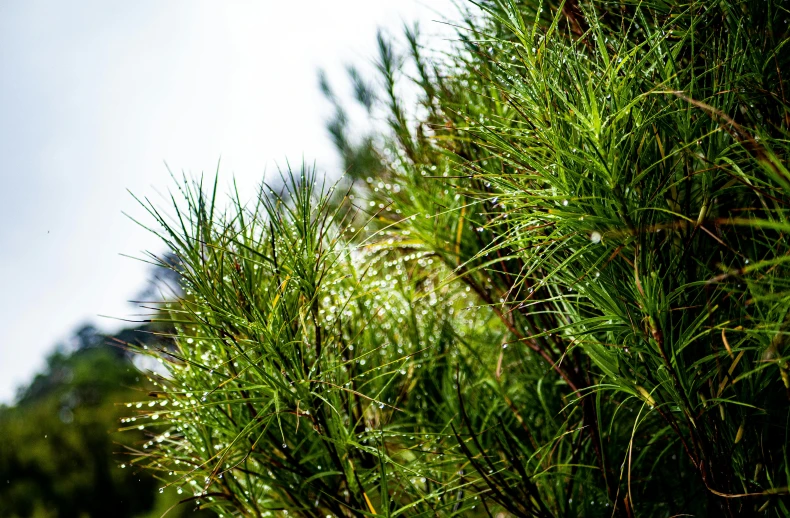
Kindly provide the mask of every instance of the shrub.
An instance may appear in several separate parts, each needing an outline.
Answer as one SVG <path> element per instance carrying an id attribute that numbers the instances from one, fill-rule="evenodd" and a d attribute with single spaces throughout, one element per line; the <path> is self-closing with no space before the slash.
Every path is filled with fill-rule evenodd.
<path id="1" fill-rule="evenodd" d="M 786 2 L 482 2 L 479 11 L 466 13 L 452 52 L 430 55 L 410 29 L 404 55 L 380 37 L 380 87 L 374 95 L 355 73 L 360 99 L 375 119 L 385 113 L 390 129 L 353 144 L 341 105 L 330 127 L 350 173 L 334 186 L 309 169 L 284 173 L 280 186 L 265 186 L 251 206 L 236 197 L 226 211 L 213 189 L 185 182 L 173 221 L 148 205 L 168 246 L 180 259 L 186 295 L 165 309 L 179 327 L 177 352 L 162 354 L 169 367 L 148 417 L 150 466 L 169 472 L 168 484 L 222 515 L 261 516 L 280 511 L 306 516 L 630 516 L 787 514 L 788 317 L 788 111 L 783 80 L 788 71 Z M 419 104 L 412 110 L 397 92 L 403 76 L 419 90 Z"/>

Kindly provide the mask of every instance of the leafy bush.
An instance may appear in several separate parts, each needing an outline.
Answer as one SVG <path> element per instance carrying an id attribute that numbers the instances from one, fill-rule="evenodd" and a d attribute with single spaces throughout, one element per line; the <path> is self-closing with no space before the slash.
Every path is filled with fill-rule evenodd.
<path id="1" fill-rule="evenodd" d="M 280 187 L 263 187 L 256 201 L 246 206 L 237 195 L 225 210 L 214 189 L 185 182 L 172 220 L 148 205 L 168 246 L 180 261 L 186 295 L 165 309 L 178 327 L 177 352 L 161 354 L 170 376 L 158 378 L 157 406 L 140 414 L 150 433 L 148 465 L 168 474 L 166 487 L 224 515 L 264 516 L 280 510 L 302 516 L 631 516 L 787 514 L 788 472 L 788 252 L 788 110 L 783 79 L 789 72 L 787 2 L 482 2 L 479 11 L 466 13 L 452 52 L 432 55 L 410 30 L 404 56 L 380 37 L 380 88 L 372 92 L 355 73 L 358 96 L 374 120 L 388 119 L 389 131 L 353 142 L 342 105 L 329 125 L 349 174 L 333 186 L 309 169 L 284 173 Z M 419 90 L 419 105 L 410 110 L 398 91 L 404 77 Z"/>

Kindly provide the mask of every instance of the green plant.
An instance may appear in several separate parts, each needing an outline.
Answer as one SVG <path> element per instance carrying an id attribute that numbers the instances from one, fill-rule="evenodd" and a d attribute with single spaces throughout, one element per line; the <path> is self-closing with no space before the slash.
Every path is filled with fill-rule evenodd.
<path id="1" fill-rule="evenodd" d="M 147 392 L 139 380 L 141 376 L 123 350 L 112 346 L 128 341 L 159 345 L 155 337 L 156 327 L 151 325 L 121 331 L 108 338 L 91 325 L 83 325 L 76 330 L 69 341 L 69 346 L 61 345 L 47 358 L 47 367 L 19 392 L 14 406 L 0 406 L 0 516 L 7 518 L 63 518 L 82 517 L 157 518 L 177 500 L 177 495 L 159 495 L 156 479 L 141 470 L 129 468 L 129 459 L 137 455 L 137 444 L 145 440 L 142 432 L 108 433 L 128 411 L 122 404 Z M 183 505 L 168 516 L 200 516 Z"/>
<path id="2" fill-rule="evenodd" d="M 408 30 L 405 57 L 380 37 L 380 92 L 358 96 L 371 115 L 386 114 L 389 132 L 352 143 L 342 107 L 329 127 L 349 168 L 342 190 L 325 186 L 312 170 L 284 174 L 280 192 L 266 186 L 251 207 L 239 201 L 220 212 L 216 192 L 184 182 L 184 208 L 175 203 L 175 224 L 149 205 L 168 245 L 182 262 L 186 296 L 167 309 L 179 329 L 177 353 L 162 354 L 170 368 L 152 413 L 149 465 L 172 474 L 167 484 L 190 487 L 190 498 L 225 515 L 261 516 L 281 509 L 304 516 L 410 515 L 628 516 L 788 514 L 788 309 L 788 111 L 782 78 L 789 70 L 787 3 L 769 2 L 482 2 L 474 15 L 466 13 L 455 50 L 429 59 L 415 31 Z M 421 94 L 418 108 L 409 110 L 396 91 L 405 69 Z"/>

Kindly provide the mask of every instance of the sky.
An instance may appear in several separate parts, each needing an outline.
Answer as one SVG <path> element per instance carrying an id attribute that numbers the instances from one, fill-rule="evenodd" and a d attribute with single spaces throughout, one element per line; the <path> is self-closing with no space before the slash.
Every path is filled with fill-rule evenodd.
<path id="1" fill-rule="evenodd" d="M 109 332 L 124 325 L 101 314 L 125 319 L 138 311 L 130 302 L 144 287 L 150 269 L 143 263 L 127 257 L 165 250 L 158 240 L 123 214 L 150 221 L 129 192 L 166 204 L 162 196 L 173 186 L 165 162 L 175 173 L 212 174 L 220 163 L 220 185 L 228 187 L 233 176 L 247 193 L 280 164 L 316 163 L 319 169 L 335 173 L 340 165 L 323 126 L 331 110 L 318 90 L 317 71 L 322 67 L 338 86 L 343 86 L 344 68 L 349 63 L 369 65 L 375 55 L 377 27 L 398 36 L 404 22 L 419 21 L 423 34 L 448 38 L 447 27 L 435 21 L 456 13 L 451 0 L 362 0 L 248 1 L 150 0 L 124 1 L 0 0 L 0 317 L 0 403 L 12 403 L 16 389 L 44 367 L 46 356 L 79 325 L 90 322 Z"/>

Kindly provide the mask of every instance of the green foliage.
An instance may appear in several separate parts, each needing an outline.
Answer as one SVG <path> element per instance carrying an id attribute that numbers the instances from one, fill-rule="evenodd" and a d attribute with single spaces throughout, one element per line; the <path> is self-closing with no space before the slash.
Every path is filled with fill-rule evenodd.
<path id="1" fill-rule="evenodd" d="M 261 516 L 284 510 L 302 516 L 633 516 L 786 514 L 790 469 L 787 458 L 790 382 L 787 339 L 790 316 L 788 216 L 788 113 L 783 78 L 790 72 L 786 2 L 565 2 L 482 2 L 479 13 L 467 14 L 454 51 L 429 58 L 415 31 L 408 31 L 405 55 L 380 37 L 380 89 L 374 93 L 356 71 L 352 74 L 357 96 L 372 118 L 388 120 L 388 133 L 351 142 L 345 112 L 333 95 L 338 115 L 329 128 L 348 167 L 348 192 L 321 185 L 314 172 L 285 173 L 280 193 L 266 187 L 249 207 L 235 197 L 231 208 L 220 210 L 216 193 L 186 182 L 172 221 L 149 206 L 169 247 L 182 263 L 186 295 L 167 309 L 178 330 L 177 352 L 163 355 L 171 376 L 159 379 L 158 406 L 135 417 L 151 430 L 149 466 L 171 474 L 166 483 L 222 515 Z M 418 90 L 419 105 L 411 110 L 397 91 L 403 76 Z"/>
<path id="2" fill-rule="evenodd" d="M 74 334 L 75 350 L 69 354 L 61 348 L 49 357 L 47 371 L 38 375 L 21 393 L 14 407 L 0 407 L 0 516 L 11 518 L 36 517 L 144 517 L 157 506 L 162 507 L 154 516 L 159 517 L 174 501 L 166 502 L 157 492 L 156 481 L 148 474 L 129 468 L 129 448 L 121 453 L 121 447 L 134 448 L 144 439 L 140 434 L 117 433 L 119 418 L 129 411 L 119 405 L 135 396 L 141 385 L 138 372 L 120 349 L 108 345 L 104 336 L 91 326 L 84 326 Z M 151 336 L 126 330 L 118 334 L 119 339 L 142 338 L 150 341 Z M 177 510 L 177 516 L 190 515 L 190 507 L 184 506 Z"/>

